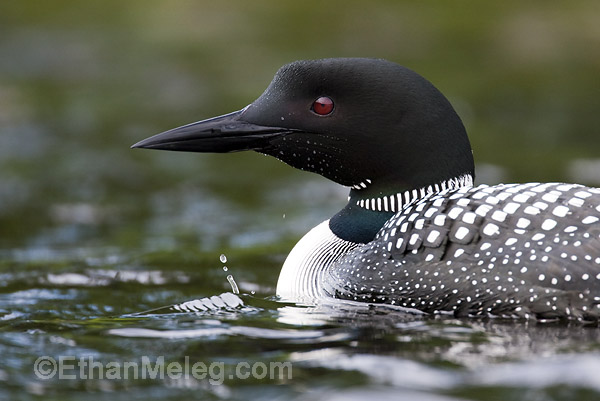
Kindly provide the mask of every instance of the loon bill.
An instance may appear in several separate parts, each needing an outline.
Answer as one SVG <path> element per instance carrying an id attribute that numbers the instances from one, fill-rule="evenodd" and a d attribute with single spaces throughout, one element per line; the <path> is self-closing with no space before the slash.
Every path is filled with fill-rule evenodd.
<path id="1" fill-rule="evenodd" d="M 296 168 L 314 172 L 350 188 L 349 201 L 342 210 L 307 233 L 292 250 L 282 267 L 276 293 L 287 299 L 301 301 L 326 297 L 403 306 L 431 313 L 452 313 L 457 316 L 482 315 L 529 317 L 543 319 L 566 318 L 597 321 L 600 314 L 600 189 L 561 183 L 537 183 L 473 186 L 474 166 L 471 148 L 464 126 L 449 101 L 428 81 L 409 69 L 385 60 L 353 58 L 299 61 L 283 66 L 263 94 L 251 104 L 239 111 L 176 128 L 141 141 L 132 147 L 201 152 L 228 152 L 250 150 L 273 156 Z"/>

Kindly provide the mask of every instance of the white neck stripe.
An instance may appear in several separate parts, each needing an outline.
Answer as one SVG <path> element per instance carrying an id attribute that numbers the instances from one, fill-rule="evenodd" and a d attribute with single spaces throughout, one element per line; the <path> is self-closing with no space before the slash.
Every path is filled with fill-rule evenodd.
<path id="1" fill-rule="evenodd" d="M 444 181 L 440 183 L 417 189 L 409 190 L 395 194 L 376 198 L 367 199 L 363 199 L 356 201 L 356 205 L 367 210 L 397 212 L 405 205 L 416 200 L 424 197 L 429 194 L 436 193 L 447 190 L 452 190 L 464 187 L 469 187 L 473 186 L 473 178 L 469 173 L 461 176 Z M 358 185 L 352 188 L 359 189 Z M 370 183 L 371 180 L 366 180 Z"/>
<path id="2" fill-rule="evenodd" d="M 359 190 L 367 188 L 368 185 L 372 183 L 372 180 L 370 179 L 365 179 L 365 181 L 358 183 L 360 184 L 353 185 L 350 187 L 356 190 Z"/>

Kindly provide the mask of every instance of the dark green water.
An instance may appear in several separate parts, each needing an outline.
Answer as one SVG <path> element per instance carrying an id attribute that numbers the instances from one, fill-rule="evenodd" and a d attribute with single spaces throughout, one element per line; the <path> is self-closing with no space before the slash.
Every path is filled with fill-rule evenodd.
<path id="1" fill-rule="evenodd" d="M 273 297 L 279 269 L 290 249 L 308 229 L 334 214 L 345 203 L 346 189 L 258 154 L 206 155 L 130 150 L 132 143 L 174 126 L 239 109 L 258 97 L 280 65 L 296 59 L 341 56 L 383 57 L 409 66 L 433 81 L 454 103 L 470 134 L 481 182 L 571 181 L 600 186 L 600 101 L 599 2 L 506 2 L 418 3 L 398 1 L 316 3 L 143 1 L 106 1 L 4 2 L 0 4 L 0 399 L 196 399 L 471 400 L 594 400 L 600 398 L 600 330 L 576 324 L 442 318 L 413 315 L 394 309 L 335 303 L 318 308 L 280 303 Z M 33 370 L 40 356 L 64 369 L 49 379 L 40 379 Z M 232 274 L 242 294 L 235 295 L 226 276 Z M 269 367 L 283 368 L 270 377 Z"/>

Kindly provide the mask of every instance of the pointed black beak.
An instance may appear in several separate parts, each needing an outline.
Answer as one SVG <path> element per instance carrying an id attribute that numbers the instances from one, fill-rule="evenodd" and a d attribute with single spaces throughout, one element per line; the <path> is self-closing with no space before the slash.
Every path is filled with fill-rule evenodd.
<path id="1" fill-rule="evenodd" d="M 130 148 L 139 148 L 197 152 L 209 152 L 222 153 L 249 150 L 261 150 L 269 147 L 271 141 L 276 138 L 289 133 L 298 131 L 293 129 L 257 125 L 243 120 L 244 109 L 239 111 L 178 127 L 143 140 L 135 144 Z"/>

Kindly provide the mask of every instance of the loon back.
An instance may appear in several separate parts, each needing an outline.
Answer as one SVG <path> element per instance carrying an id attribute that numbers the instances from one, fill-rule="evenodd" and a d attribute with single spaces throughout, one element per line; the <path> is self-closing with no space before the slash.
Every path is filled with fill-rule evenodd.
<path id="1" fill-rule="evenodd" d="M 202 152 L 226 152 L 253 150 L 275 157 L 298 169 L 315 172 L 351 189 L 348 204 L 337 214 L 312 230 L 293 248 L 282 269 L 276 293 L 292 300 L 312 300 L 327 296 L 369 302 L 381 302 L 420 309 L 427 312 L 451 312 L 457 315 L 499 315 L 559 318 L 598 319 L 600 308 L 600 190 L 571 184 L 520 184 L 473 187 L 474 167 L 471 148 L 462 122 L 446 98 L 428 81 L 409 69 L 384 60 L 354 58 L 299 61 L 283 66 L 263 94 L 243 110 L 169 130 L 137 143 L 132 147 Z"/>
<path id="2" fill-rule="evenodd" d="M 528 183 L 491 186 L 465 187 L 459 189 L 431 194 L 411 204 L 387 221 L 374 240 L 341 257 L 323 280 L 324 292 L 340 298 L 392 304 L 419 309 L 428 312 L 447 311 L 459 316 L 484 315 L 535 317 L 545 319 L 572 317 L 584 320 L 598 320 L 600 308 L 600 189 L 560 183 Z"/>

